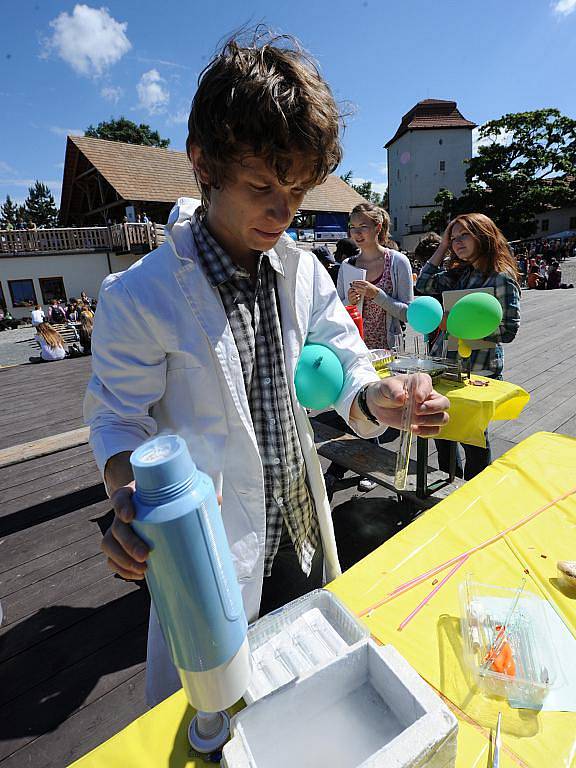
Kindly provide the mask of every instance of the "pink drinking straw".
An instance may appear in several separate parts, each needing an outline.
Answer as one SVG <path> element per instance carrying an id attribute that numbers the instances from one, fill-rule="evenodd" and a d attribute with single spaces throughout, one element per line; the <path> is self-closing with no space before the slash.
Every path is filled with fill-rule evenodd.
<path id="1" fill-rule="evenodd" d="M 417 614 L 432 598 L 440 589 L 468 559 L 469 555 L 465 555 L 450 571 L 434 588 L 422 601 L 401 623 L 398 628 L 398 631 L 402 631 L 404 628 Z"/>
<path id="2" fill-rule="evenodd" d="M 434 576 L 460 561 L 465 557 L 467 558 L 514 531 L 540 514 L 561 501 L 576 493 L 576 486 L 569 491 L 553 500 L 501 532 L 465 552 L 458 555 L 409 581 L 402 584 L 387 594 L 384 598 L 368 607 L 356 613 L 361 617 L 389 602 L 400 595 L 408 591 L 429 578 Z"/>

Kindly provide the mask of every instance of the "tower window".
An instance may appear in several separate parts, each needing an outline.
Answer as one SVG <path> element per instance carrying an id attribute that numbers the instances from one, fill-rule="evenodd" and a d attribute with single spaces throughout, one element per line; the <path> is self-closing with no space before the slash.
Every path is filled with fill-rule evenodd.
<path id="1" fill-rule="evenodd" d="M 439 139 L 439 145 L 442 145 L 443 143 L 443 139 Z"/>
<path id="2" fill-rule="evenodd" d="M 549 219 L 542 219 L 541 222 L 541 230 L 542 232 L 546 232 L 549 231 Z"/>
<path id="3" fill-rule="evenodd" d="M 442 160 L 439 164 L 440 168 L 440 172 L 445 172 L 446 168 L 446 162 Z"/>
<path id="4" fill-rule="evenodd" d="M 394 226 L 393 228 L 395 232 L 397 229 L 397 218 L 395 215 L 394 220 Z"/>

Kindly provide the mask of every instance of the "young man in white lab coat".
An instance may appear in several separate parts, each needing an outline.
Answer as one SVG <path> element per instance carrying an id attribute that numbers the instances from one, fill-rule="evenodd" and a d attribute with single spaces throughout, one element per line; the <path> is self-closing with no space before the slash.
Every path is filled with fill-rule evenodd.
<path id="1" fill-rule="evenodd" d="M 102 544 L 112 568 L 128 579 L 144 578 L 148 548 L 131 530 L 133 481 L 129 453 L 156 432 L 176 432 L 186 439 L 195 463 L 222 488 L 222 514 L 249 621 L 337 576 L 340 572 L 328 500 L 307 414 L 297 400 L 294 388 L 294 371 L 305 342 L 324 344 L 337 352 L 346 376 L 335 408 L 361 437 L 375 437 L 390 425 L 399 427 L 404 396 L 402 376 L 380 382 L 356 329 L 339 299 L 330 277 L 310 252 L 301 251 L 285 233 L 309 188 L 321 183 L 340 161 L 339 116 L 332 94 L 313 63 L 296 47 L 282 39 L 242 46 L 230 41 L 202 74 L 190 115 L 187 150 L 202 190 L 202 206 L 181 198 L 170 215 L 166 243 L 121 274 L 112 275 L 103 283 L 92 341 L 93 375 L 86 394 L 85 415 L 91 429 L 91 443 L 115 510 L 115 519 Z M 154 704 L 180 686 L 153 615 L 149 635 L 147 695 Z M 432 436 L 447 419 L 448 400 L 433 391 L 429 377 L 420 377 L 413 431 Z"/>

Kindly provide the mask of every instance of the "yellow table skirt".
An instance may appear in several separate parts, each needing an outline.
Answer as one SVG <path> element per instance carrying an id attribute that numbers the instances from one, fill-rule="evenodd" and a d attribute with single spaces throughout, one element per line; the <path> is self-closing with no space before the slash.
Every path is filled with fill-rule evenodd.
<path id="1" fill-rule="evenodd" d="M 514 384 L 503 381 L 472 375 L 471 380 L 458 383 L 440 378 L 434 384 L 435 389 L 450 399 L 450 423 L 440 431 L 438 437 L 480 447 L 486 447 L 485 432 L 490 422 L 500 420 L 510 420 L 518 417 L 531 397 L 525 390 Z M 484 382 L 486 386 L 477 386 L 472 382 Z M 379 370 L 379 374 L 382 378 L 386 375 Z"/>
<path id="2" fill-rule="evenodd" d="M 527 589 L 551 601 L 576 636 L 576 600 L 559 590 L 556 578 L 556 560 L 576 557 L 576 498 L 575 494 L 498 542 L 472 556 L 466 566 L 453 577 L 401 633 L 396 628 L 432 588 L 429 581 L 375 611 L 365 620 L 373 635 L 382 643 L 392 643 L 425 680 L 444 696 L 459 718 L 459 732 L 457 768 L 489 768 L 490 732 L 494 727 L 499 709 L 503 712 L 502 736 L 505 748 L 500 768 L 527 766 L 534 768 L 569 768 L 576 765 L 576 714 L 511 709 L 506 701 L 488 698 L 470 689 L 463 667 L 459 625 L 458 586 L 469 571 L 480 581 L 515 588 L 529 570 Z M 354 611 L 359 611 L 382 598 L 394 587 L 483 541 L 576 486 L 576 440 L 562 435 L 541 432 L 528 438 L 328 586 Z M 209 765 L 189 757 L 186 729 L 193 714 L 181 690 L 74 764 L 74 768 L 179 768 Z"/>

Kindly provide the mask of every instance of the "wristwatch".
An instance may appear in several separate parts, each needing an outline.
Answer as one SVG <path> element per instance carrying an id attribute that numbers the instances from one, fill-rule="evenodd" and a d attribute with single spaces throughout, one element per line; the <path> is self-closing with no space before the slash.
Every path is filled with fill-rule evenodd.
<path id="1" fill-rule="evenodd" d="M 361 412 L 370 422 L 378 426 L 380 425 L 378 420 L 371 411 L 367 403 L 367 398 L 366 396 L 368 388 L 372 385 L 369 384 L 362 387 L 357 396 L 357 402 Z"/>

